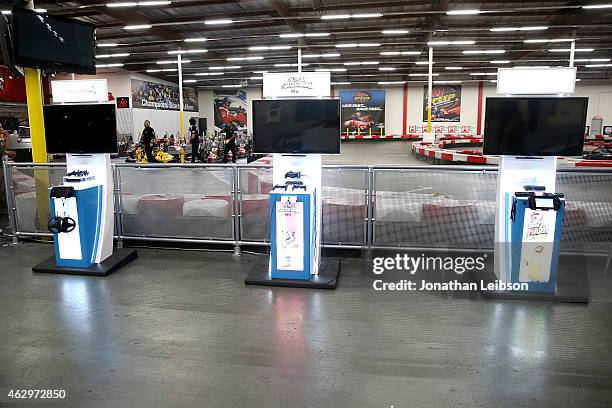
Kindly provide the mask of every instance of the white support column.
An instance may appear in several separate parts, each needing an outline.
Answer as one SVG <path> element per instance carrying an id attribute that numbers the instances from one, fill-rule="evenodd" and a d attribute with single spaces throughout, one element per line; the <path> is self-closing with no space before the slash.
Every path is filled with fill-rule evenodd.
<path id="1" fill-rule="evenodd" d="M 434 136 L 431 129 L 431 121 L 432 99 L 433 70 L 433 47 L 430 45 L 428 55 L 428 86 L 427 109 L 427 132 L 424 132 L 423 141 L 428 142 L 434 142 Z"/>
<path id="2" fill-rule="evenodd" d="M 183 89 L 183 85 L 182 62 L 182 57 L 180 53 L 177 56 L 178 73 L 179 93 L 179 111 L 180 119 L 179 117 L 180 125 L 180 136 L 177 140 L 181 140 L 184 135 L 185 137 L 184 120 L 184 115 L 183 108 L 184 110 Z"/>
<path id="3" fill-rule="evenodd" d="M 301 73 L 302 71 L 302 51 L 301 47 L 298 47 L 298 51 L 297 58 L 298 59 L 297 64 L 298 72 Z"/>
<path id="4" fill-rule="evenodd" d="M 574 67 L 575 48 L 575 40 L 571 42 L 570 48 L 570 52 L 569 67 Z"/>

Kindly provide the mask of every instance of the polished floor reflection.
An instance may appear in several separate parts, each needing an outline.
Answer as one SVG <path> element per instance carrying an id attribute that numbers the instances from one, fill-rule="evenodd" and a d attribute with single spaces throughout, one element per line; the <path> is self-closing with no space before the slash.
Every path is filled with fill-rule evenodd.
<path id="1" fill-rule="evenodd" d="M 65 388 L 67 401 L 45 401 L 44 406 L 67 407 L 343 407 L 573 406 L 612 407 L 612 283 L 602 272 L 604 258 L 587 262 L 594 301 L 589 306 L 460 298 L 444 293 L 380 293 L 372 290 L 360 259 L 345 259 L 338 290 L 332 291 L 244 286 L 243 279 L 255 255 L 234 256 L 224 253 L 141 249 L 139 258 L 120 272 L 103 279 L 82 277 L 31 274 L 30 267 L 50 253 L 51 247 L 42 243 L 0 248 L 0 391 L 16 388 Z M 0 395 L 0 406 L 7 402 L 5 395 Z"/>

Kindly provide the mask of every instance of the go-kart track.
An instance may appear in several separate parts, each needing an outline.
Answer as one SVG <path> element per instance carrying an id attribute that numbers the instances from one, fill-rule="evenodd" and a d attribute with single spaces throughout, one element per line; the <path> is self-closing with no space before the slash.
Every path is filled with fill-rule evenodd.
<path id="1" fill-rule="evenodd" d="M 482 154 L 482 147 L 483 141 L 482 137 L 474 135 L 445 135 L 436 139 L 434 143 L 418 141 L 414 142 L 411 147 L 412 155 L 418 159 L 434 164 L 465 164 L 488 165 L 497 165 L 499 162 L 499 156 L 487 155 Z M 612 138 L 601 135 L 599 136 L 587 137 L 585 143 L 585 154 L 582 158 L 568 157 L 559 157 L 559 165 L 567 167 L 612 167 L 612 159 L 607 159 L 608 156 L 602 154 L 592 155 L 595 159 L 585 157 L 591 152 L 596 149 L 608 149 L 612 148 Z"/>

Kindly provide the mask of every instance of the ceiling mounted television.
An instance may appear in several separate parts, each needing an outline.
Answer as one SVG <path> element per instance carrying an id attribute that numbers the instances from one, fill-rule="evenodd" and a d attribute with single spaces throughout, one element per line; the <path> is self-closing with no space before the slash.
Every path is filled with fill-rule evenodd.
<path id="1" fill-rule="evenodd" d="M 43 14 L 21 8 L 12 8 L 12 29 L 14 41 L 14 61 L 16 65 L 60 72 L 91 74 L 96 74 L 95 59 L 95 25 L 76 20 Z"/>
<path id="2" fill-rule="evenodd" d="M 281 99 L 277 100 L 253 100 L 253 152 L 258 153 L 315 154 L 340 154 L 340 104 L 339 99 Z"/>
<path id="3" fill-rule="evenodd" d="M 48 153 L 70 153 L 74 154 L 83 153 L 117 153 L 117 138 L 115 108 L 114 104 L 103 104 L 74 104 L 50 105 L 44 106 L 44 119 L 47 149 Z"/>
<path id="4" fill-rule="evenodd" d="M 486 101 L 483 154 L 496 155 L 539 156 L 578 156 L 583 154 L 584 134 L 587 112 L 588 98 L 584 97 L 488 97 Z"/>

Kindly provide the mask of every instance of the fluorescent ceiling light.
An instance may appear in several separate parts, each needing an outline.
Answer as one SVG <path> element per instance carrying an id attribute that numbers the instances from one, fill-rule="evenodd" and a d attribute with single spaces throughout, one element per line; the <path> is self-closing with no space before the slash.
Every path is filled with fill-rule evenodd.
<path id="1" fill-rule="evenodd" d="M 575 80 L 577 82 L 582 80 L 578 78 Z"/>
<path id="2" fill-rule="evenodd" d="M 427 61 L 416 61 L 415 64 L 418 65 L 429 65 L 429 62 Z M 434 64 L 436 63 L 432 61 L 431 63 Z"/>
<path id="3" fill-rule="evenodd" d="M 146 72 L 174 72 L 178 70 L 175 68 L 167 68 L 165 69 L 147 69 Z"/>
<path id="4" fill-rule="evenodd" d="M 161 65 L 162 64 L 178 64 L 178 60 L 159 60 L 161 61 L 157 61 L 156 63 Z M 181 63 L 184 64 L 191 63 L 191 60 L 185 59 L 184 61 L 182 58 Z"/>
<path id="5" fill-rule="evenodd" d="M 331 82 L 331 85 L 351 85 L 351 82 Z"/>
<path id="6" fill-rule="evenodd" d="M 43 14 L 47 12 L 47 9 L 41 8 L 36 8 L 33 10 L 37 13 Z"/>
<path id="7" fill-rule="evenodd" d="M 524 43 L 547 43 L 564 42 L 568 42 L 575 41 L 575 39 L 565 38 L 560 38 L 556 39 L 532 39 L 524 40 Z"/>
<path id="8" fill-rule="evenodd" d="M 481 13 L 481 11 L 480 10 L 472 9 L 464 9 L 460 10 L 455 10 L 447 11 L 446 14 L 449 15 L 476 15 Z"/>
<path id="9" fill-rule="evenodd" d="M 206 20 L 205 23 L 204 21 L 205 25 L 221 25 L 232 24 L 234 21 L 230 19 L 217 19 L 215 20 Z"/>
<path id="10" fill-rule="evenodd" d="M 293 47 L 286 45 L 282 45 L 284 46 L 255 46 L 249 47 L 250 52 L 251 51 L 256 51 L 275 50 L 287 50 L 292 48 Z"/>
<path id="11" fill-rule="evenodd" d="M 96 64 L 96 67 L 99 68 L 116 67 L 120 67 L 124 65 L 125 64 L 119 63 L 112 63 L 110 64 Z"/>
<path id="12" fill-rule="evenodd" d="M 286 33 L 278 35 L 280 36 L 278 37 L 282 38 L 299 38 L 304 37 L 304 34 L 300 33 Z"/>
<path id="13" fill-rule="evenodd" d="M 200 73 L 196 73 L 193 75 L 198 76 L 219 76 L 224 74 L 221 72 L 202 72 Z"/>
<path id="14" fill-rule="evenodd" d="M 460 80 L 437 80 L 432 82 L 435 84 L 451 84 L 462 83 L 462 81 Z"/>
<path id="15" fill-rule="evenodd" d="M 195 79 L 187 79 L 182 81 L 184 82 L 182 83 L 194 83 L 198 81 Z"/>
<path id="16" fill-rule="evenodd" d="M 307 33 L 306 32 L 305 37 L 327 37 L 331 35 L 330 33 L 326 33 L 320 32 L 322 33 L 315 32 L 313 33 Z"/>
<path id="17" fill-rule="evenodd" d="M 379 67 L 378 69 L 381 71 L 394 71 L 397 69 L 394 67 Z"/>
<path id="18" fill-rule="evenodd" d="M 380 47 L 381 45 L 381 43 L 360 43 L 359 42 L 358 47 Z"/>
<path id="19" fill-rule="evenodd" d="M 2 9 L 1 14 L 6 15 L 10 15 L 11 13 L 11 11 L 9 10 L 3 10 Z"/>
<path id="20" fill-rule="evenodd" d="M 377 85 L 394 85 L 403 84 L 406 82 L 404 81 L 382 81 L 377 83 L 379 84 Z"/>
<path id="21" fill-rule="evenodd" d="M 107 2 L 106 7 L 112 8 L 119 7 L 132 7 L 137 6 L 138 3 L 134 2 L 118 2 L 114 3 L 108 3 Z"/>
<path id="22" fill-rule="evenodd" d="M 430 75 L 427 73 L 410 73 L 409 76 L 416 77 L 421 77 L 425 76 L 426 77 Z M 439 76 L 439 73 L 433 73 L 432 76 Z"/>
<path id="23" fill-rule="evenodd" d="M 235 69 L 239 69 L 242 67 L 240 66 L 212 66 L 207 69 L 212 70 L 220 70 Z"/>
<path id="24" fill-rule="evenodd" d="M 302 58 L 332 58 L 339 57 L 342 55 L 338 53 L 327 53 L 325 54 L 308 54 L 302 55 Z"/>
<path id="25" fill-rule="evenodd" d="M 384 30 L 383 29 L 382 34 L 389 35 L 399 34 L 398 35 L 404 34 L 408 34 L 409 32 L 409 30 L 397 29 L 390 29 L 388 30 Z"/>
<path id="26" fill-rule="evenodd" d="M 589 65 L 585 65 L 585 67 L 590 68 L 610 67 L 612 67 L 612 64 L 591 64 Z"/>
<path id="27" fill-rule="evenodd" d="M 505 50 L 465 50 L 461 52 L 464 54 L 504 54 L 505 52 Z"/>
<path id="28" fill-rule="evenodd" d="M 383 14 L 381 13 L 363 13 L 359 14 L 354 14 L 350 17 L 355 18 L 378 18 L 383 16 Z"/>
<path id="29" fill-rule="evenodd" d="M 507 64 L 511 62 L 510 60 L 491 60 L 490 63 L 493 64 Z"/>
<path id="30" fill-rule="evenodd" d="M 609 58 L 594 58 L 590 59 L 574 59 L 575 62 L 609 62 L 612 60 Z"/>
<path id="31" fill-rule="evenodd" d="M 325 15 L 321 16 L 321 20 L 344 19 L 350 19 L 352 15 L 348 14 L 336 14 L 334 15 Z"/>
<path id="32" fill-rule="evenodd" d="M 576 48 L 575 47 L 574 52 L 590 52 L 594 51 L 594 48 Z M 562 48 L 560 49 L 550 49 L 547 51 L 552 52 L 571 52 L 571 49 L 569 48 Z"/>
<path id="33" fill-rule="evenodd" d="M 274 67 L 297 67 L 298 65 L 299 64 L 293 63 L 294 64 L 286 63 L 277 63 L 279 64 L 274 64 Z M 307 64 L 301 64 L 302 67 L 306 67 L 310 65 L 306 63 Z"/>
<path id="34" fill-rule="evenodd" d="M 257 76 L 253 76 L 255 77 L 251 77 L 248 79 L 255 80 L 263 80 L 263 77 Z"/>
<path id="35" fill-rule="evenodd" d="M 171 1 L 158 1 L 154 0 L 156 1 L 142 1 L 137 4 L 140 6 L 154 6 L 167 5 L 171 4 Z"/>
<path id="36" fill-rule="evenodd" d="M 380 52 L 380 55 L 383 56 L 396 56 L 400 55 L 400 52 L 398 51 L 388 51 L 384 52 Z"/>
<path id="37" fill-rule="evenodd" d="M 488 82 L 492 83 L 496 83 L 499 81 L 495 80 L 491 80 Z"/>
<path id="38" fill-rule="evenodd" d="M 188 42 L 205 42 L 209 40 L 206 38 L 188 38 L 183 41 Z"/>
<path id="39" fill-rule="evenodd" d="M 98 43 L 97 46 L 100 47 L 116 47 L 120 45 L 117 43 Z"/>
<path id="40" fill-rule="evenodd" d="M 525 26 L 523 27 L 501 27 L 491 28 L 490 31 L 493 32 L 505 32 L 526 31 L 539 31 L 546 30 L 550 27 L 544 26 Z"/>
<path id="41" fill-rule="evenodd" d="M 125 57 L 130 56 L 130 53 L 116 53 L 114 54 L 106 54 L 96 55 L 96 58 L 104 58 L 121 57 Z"/>
<path id="42" fill-rule="evenodd" d="M 449 66 L 445 67 L 445 70 L 463 70 L 463 67 L 457 66 Z"/>
<path id="43" fill-rule="evenodd" d="M 493 75 L 497 75 L 497 73 L 495 72 L 473 72 L 468 75 L 475 76 L 482 76 Z"/>
<path id="44" fill-rule="evenodd" d="M 262 60 L 265 58 L 262 56 L 248 56 L 246 57 L 233 57 L 227 58 L 227 61 L 245 61 L 258 60 Z"/>
<path id="45" fill-rule="evenodd" d="M 431 41 L 426 44 L 432 46 L 443 45 L 474 45 L 476 41 L 468 40 L 460 40 L 458 41 Z"/>
<path id="46" fill-rule="evenodd" d="M 584 9 L 597 9 L 612 8 L 612 4 L 595 4 L 593 5 L 585 5 L 581 7 Z"/>
<path id="47" fill-rule="evenodd" d="M 319 68 L 314 70 L 317 72 L 345 72 L 348 70 L 345 68 Z"/>
<path id="48" fill-rule="evenodd" d="M 243 86 L 239 84 L 225 84 L 227 85 L 222 85 L 223 88 L 240 88 Z"/>
<path id="49" fill-rule="evenodd" d="M 125 30 L 134 30 L 149 29 L 153 26 L 149 24 L 142 24 L 140 25 L 129 25 L 124 27 Z"/>

